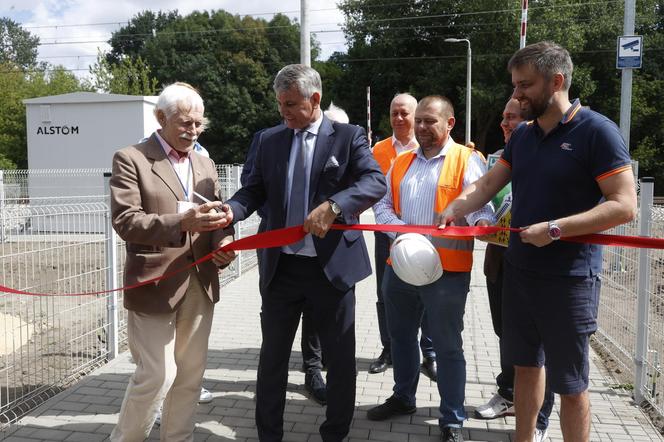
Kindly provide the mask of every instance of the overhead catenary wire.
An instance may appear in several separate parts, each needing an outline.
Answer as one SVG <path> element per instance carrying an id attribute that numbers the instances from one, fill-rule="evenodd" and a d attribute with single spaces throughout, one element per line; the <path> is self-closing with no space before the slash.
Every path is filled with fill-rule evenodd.
<path id="1" fill-rule="evenodd" d="M 408 56 L 386 57 L 354 58 L 343 58 L 338 61 L 342 63 L 371 62 L 382 61 L 408 61 L 419 60 L 424 61 L 428 60 L 451 59 L 465 59 L 466 55 L 441 55 L 437 56 Z M 74 68 L 70 69 L 57 66 L 53 68 L 18 70 L 0 70 L 0 74 L 6 74 L 35 73 L 59 71 L 59 70 L 72 72 L 89 71 L 89 68 Z M 584 55 L 608 53 L 615 53 L 615 48 L 611 49 L 604 49 L 580 51 L 570 51 L 570 55 Z M 485 54 L 473 54 L 473 59 L 492 58 L 502 58 L 511 56 L 514 53 L 487 53 Z M 284 63 L 297 63 L 298 60 L 278 62 L 269 62 L 261 63 L 264 65 L 281 65 Z M 664 48 L 655 47 L 642 50 L 645 53 L 658 52 L 664 52 Z"/>
<path id="2" fill-rule="evenodd" d="M 124 21 L 113 21 L 109 22 L 86 23 L 72 24 L 42 25 L 25 26 L 22 28 L 27 29 L 52 28 L 79 27 L 105 26 L 112 25 L 123 25 L 127 23 Z M 298 14 L 300 10 L 291 10 L 289 11 L 276 11 L 264 12 L 242 13 L 235 14 L 229 12 L 229 14 L 236 15 L 242 18 L 243 17 L 265 16 L 272 15 L 281 15 Z M 363 8 L 367 9 L 386 8 L 390 8 L 395 6 L 410 5 L 413 3 L 401 1 L 399 2 L 387 3 L 363 5 Z M 318 12 L 337 11 L 339 8 L 321 8 L 317 9 L 310 9 L 310 12 Z"/>
<path id="3" fill-rule="evenodd" d="M 517 13 L 521 9 L 498 9 L 493 10 L 462 12 L 421 16 L 410 16 L 382 19 L 365 19 L 361 21 L 364 24 L 438 18 L 472 16 L 488 14 L 509 13 Z M 250 27 L 212 29 L 176 31 L 159 31 L 161 35 L 196 34 L 202 34 L 232 32 L 249 32 L 255 30 L 264 30 L 266 25 Z M 587 2 L 575 4 L 540 6 L 530 7 L 531 11 L 541 9 L 551 9 L 598 5 L 604 5 L 612 3 L 621 3 L 623 0 L 605 0 L 598 2 Z M 130 39 L 147 38 L 153 37 L 154 33 L 133 33 L 129 34 L 113 33 L 111 38 L 126 38 Z M 58 28 L 82 26 L 92 26 L 97 24 L 84 24 L 42 25 L 33 28 Z M 322 29 L 313 31 L 319 33 L 338 32 L 344 32 L 344 29 L 340 28 L 339 29 L 329 30 Z M 108 41 L 94 40 L 88 40 L 84 41 L 77 41 L 74 43 L 105 43 Z M 292 25 L 277 25 L 271 26 L 267 25 L 269 29 L 289 28 Z M 48 43 L 39 43 L 43 45 L 72 44 L 75 42 L 50 42 Z M 484 24 L 478 21 L 477 23 L 465 25 L 466 26 L 481 26 Z M 98 23 L 101 25 L 116 24 L 115 22 Z M 60 37 L 41 37 L 45 39 L 57 39 Z M 325 25 L 333 24 L 339 26 L 344 26 L 337 23 L 325 23 Z M 311 26 L 320 26 L 324 24 L 318 23 Z M 275 10 L 274 15 L 282 13 Z M 89 38 L 87 37 L 68 37 L 71 38 Z M 464 25 L 464 24 L 457 24 L 456 26 Z M 118 24 L 124 24 L 121 22 L 117 22 Z M 321 9 L 317 11 L 322 11 L 325 9 Z"/>
<path id="4" fill-rule="evenodd" d="M 502 27 L 506 24 L 502 22 L 472 22 L 468 23 L 441 24 L 394 27 L 384 30 L 390 32 L 404 30 L 438 29 L 445 28 L 497 28 Z M 45 37 L 45 39 L 60 40 L 51 42 L 39 42 L 40 47 L 41 46 L 75 44 L 91 44 L 108 43 L 108 40 L 82 40 L 86 36 L 68 37 Z M 212 34 L 224 32 L 228 32 L 247 31 L 247 29 L 239 28 L 225 28 L 221 29 L 212 29 L 177 31 L 164 31 L 156 33 L 162 36 L 175 35 L 191 35 Z M 151 33 L 143 33 L 139 34 L 115 34 L 111 36 L 114 38 L 139 39 L 154 37 L 155 35 Z M 342 33 L 346 30 L 341 29 L 319 29 L 311 31 L 311 34 L 334 33 Z M 588 23 L 595 21 L 605 19 L 591 18 L 577 19 L 571 22 L 567 20 L 564 22 L 573 24 Z M 549 24 L 550 20 L 545 21 L 531 20 L 528 24 L 535 26 L 546 23 Z M 268 30 L 280 28 L 290 28 L 290 25 L 261 28 L 259 29 Z M 616 18 L 616 25 L 621 24 L 620 20 Z M 73 39 L 79 38 L 79 40 L 65 40 L 66 38 Z M 265 35 L 270 35 L 274 33 L 266 32 Z M 254 30 L 259 28 L 251 28 L 250 30 Z M 473 32 L 475 35 L 479 32 Z"/>
<path id="5" fill-rule="evenodd" d="M 409 20 L 431 18 L 458 17 L 477 15 L 504 13 L 520 13 L 521 8 L 508 8 L 506 9 L 500 9 L 465 12 L 461 12 L 423 16 L 410 16 L 385 19 L 370 19 L 362 20 L 363 23 L 369 23 L 386 21 Z M 124 21 L 113 21 L 111 22 L 87 23 L 78 23 L 60 24 L 23 26 L 24 29 L 61 28 L 74 27 L 86 27 L 116 25 L 124 25 L 128 23 Z M 622 4 L 624 0 L 601 0 L 603 1 L 587 2 L 572 4 L 537 6 L 530 7 L 530 10 L 547 9 L 547 10 L 563 8 L 578 7 L 586 7 L 594 5 L 605 5 L 613 3 Z M 299 10 L 291 11 L 278 11 L 261 13 L 239 14 L 234 14 L 241 17 L 265 15 L 285 15 L 299 13 Z M 413 3 L 407 2 L 398 2 L 394 3 L 375 5 L 363 5 L 362 8 L 390 7 L 398 5 L 408 5 Z M 336 11 L 338 8 L 324 8 L 320 9 L 311 9 L 310 12 L 315 12 Z M 326 24 L 337 24 L 335 23 L 323 23 Z M 234 29 L 241 30 L 244 28 Z"/>
<path id="6" fill-rule="evenodd" d="M 40 42 L 40 46 L 78 45 L 91 44 L 107 44 L 108 40 L 72 40 L 63 41 L 65 37 L 47 37 L 44 39 L 52 39 L 55 41 L 49 42 Z M 484 27 L 492 25 L 490 24 L 476 22 L 478 23 L 458 23 L 454 25 L 408 26 L 396 28 L 391 27 L 390 31 L 414 29 L 420 29 L 450 27 Z M 194 31 L 189 30 L 185 31 L 163 31 L 159 33 L 164 35 L 173 34 L 187 34 L 244 31 L 250 31 L 254 29 L 250 28 L 235 28 L 209 29 Z M 401 17 L 400 19 L 412 19 L 451 16 L 475 15 L 502 12 L 511 12 L 516 13 L 519 9 L 501 9 L 503 10 L 479 11 L 474 11 L 465 13 L 443 14 L 432 16 Z M 623 0 L 609 0 L 602 2 L 590 2 L 582 4 L 562 5 L 555 5 L 545 7 L 549 9 L 553 8 L 579 6 L 586 6 L 594 4 L 618 3 Z M 113 33 L 111 38 L 124 38 L 128 39 L 147 38 L 154 35 L 152 33 L 148 34 L 129 34 L 125 35 L 117 33 Z M 311 32 L 320 34 L 327 33 L 343 33 L 345 29 L 340 28 L 338 29 L 319 29 Z M 286 28 L 291 26 L 286 25 L 268 26 L 269 29 Z M 259 29 L 266 29 L 265 25 L 252 28 Z M 276 14 L 289 11 L 276 11 L 270 14 Z M 392 3 L 392 5 L 403 4 L 409 4 L 404 2 L 399 3 Z M 368 20 L 366 22 L 377 22 L 381 20 Z M 542 6 L 531 8 L 534 9 L 546 8 Z M 503 25 L 503 23 L 496 23 L 497 27 Z M 59 25 L 61 27 L 74 25 Z M 49 25 L 57 28 L 58 25 Z M 537 24 L 531 22 L 531 26 Z M 107 22 L 103 24 L 114 23 L 112 22 Z"/>

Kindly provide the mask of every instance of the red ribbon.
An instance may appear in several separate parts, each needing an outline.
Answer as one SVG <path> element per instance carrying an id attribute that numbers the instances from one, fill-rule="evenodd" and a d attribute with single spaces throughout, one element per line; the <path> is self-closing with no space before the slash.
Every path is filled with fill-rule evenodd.
<path id="1" fill-rule="evenodd" d="M 213 254 L 218 251 L 236 251 L 285 246 L 300 240 L 306 235 L 301 225 L 260 233 L 239 239 L 221 248 L 202 257 L 189 265 L 160 276 L 135 284 L 115 289 L 91 292 L 66 294 L 48 294 L 23 291 L 0 285 L 0 292 L 32 296 L 84 296 L 105 294 L 135 288 L 168 278 L 201 263 L 212 259 Z M 494 226 L 476 226 L 472 227 L 450 226 L 440 230 L 437 226 L 413 225 L 387 225 L 365 224 L 347 225 L 333 224 L 331 230 L 354 230 L 405 233 L 417 233 L 425 235 L 449 237 L 490 235 L 502 231 L 518 232 L 523 229 Z M 657 238 L 602 234 L 589 234 L 572 237 L 562 237 L 561 240 L 570 242 L 638 248 L 664 249 L 664 239 Z"/>

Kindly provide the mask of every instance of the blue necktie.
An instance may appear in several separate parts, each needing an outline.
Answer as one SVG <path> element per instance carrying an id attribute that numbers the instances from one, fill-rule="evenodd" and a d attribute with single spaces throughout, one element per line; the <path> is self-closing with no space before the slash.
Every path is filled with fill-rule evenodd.
<path id="1" fill-rule="evenodd" d="M 296 134 L 297 141 L 299 142 L 295 143 L 298 150 L 295 156 L 295 163 L 293 169 L 293 173 L 286 222 L 287 227 L 295 226 L 303 224 L 305 215 L 305 200 L 306 168 L 306 137 L 310 134 L 306 131 L 301 131 Z M 296 253 L 304 246 L 304 240 L 290 245 L 291 250 Z"/>

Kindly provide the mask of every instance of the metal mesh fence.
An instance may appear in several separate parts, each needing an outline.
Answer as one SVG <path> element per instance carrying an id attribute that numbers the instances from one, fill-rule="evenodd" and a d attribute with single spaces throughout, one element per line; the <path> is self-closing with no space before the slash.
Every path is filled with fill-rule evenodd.
<path id="1" fill-rule="evenodd" d="M 105 169 L 65 171 L 2 171 L 0 175 L 0 283 L 6 287 L 37 293 L 54 294 L 71 294 L 105 290 L 107 286 L 107 271 L 110 267 L 106 246 L 110 239 L 108 224 L 109 211 L 103 176 Z M 64 296 L 29 296 L 0 292 L 0 428 L 10 424 L 52 395 L 109 359 L 109 304 L 114 297 L 110 295 Z M 223 286 L 256 264 L 255 252 L 241 252 L 234 263 L 219 275 Z M 240 166 L 219 165 L 218 172 L 225 200 L 238 189 Z M 126 312 L 122 307 L 122 293 L 117 295 L 118 313 L 118 343 L 121 348 L 126 344 Z M 236 238 L 253 234 L 258 227 L 258 218 L 253 216 L 236 227 Z M 124 243 L 119 240 L 116 251 L 118 278 L 121 282 L 125 254 Z"/>
<path id="2" fill-rule="evenodd" d="M 641 393 L 646 400 L 658 411 L 660 415 L 664 415 L 664 379 L 662 379 L 662 370 L 661 359 L 664 355 L 664 250 L 650 249 L 647 253 L 647 265 L 649 269 L 649 276 L 646 289 L 648 293 L 647 316 L 646 320 L 647 328 L 647 347 L 644 362 L 645 371 Z M 650 227 L 651 236 L 660 238 L 664 238 L 664 206 L 653 206 Z"/>
<path id="3" fill-rule="evenodd" d="M 7 423 L 13 421 L 54 392 L 101 363 L 105 357 L 106 296 L 63 297 L 43 296 L 29 296 L 3 293 L 0 298 L 0 422 Z M 19 211 L 4 213 L 10 229 L 5 228 L 4 240 L 0 244 L 1 281 L 4 286 L 37 293 L 74 293 L 105 290 L 105 240 L 103 220 L 108 211 L 102 196 L 97 202 L 71 203 L 52 205 L 26 205 Z M 65 230 L 52 230 L 56 225 Z"/>
<path id="4" fill-rule="evenodd" d="M 623 371 L 630 371 L 633 364 L 636 330 L 636 310 L 638 259 L 636 249 L 617 247 L 605 247 L 603 257 L 602 285 L 600 298 L 598 332 L 599 340 L 614 357 L 617 364 L 621 365 Z M 637 222 L 633 222 L 628 225 L 618 227 L 606 232 L 613 234 L 638 235 Z"/>
<path id="5" fill-rule="evenodd" d="M 645 259 L 640 258 L 640 251 L 632 248 L 606 247 L 604 251 L 604 260 L 599 315 L 599 329 L 595 340 L 602 345 L 607 354 L 614 371 L 627 384 L 633 383 L 638 392 L 660 415 L 664 414 L 664 385 L 661 378 L 662 371 L 661 360 L 664 350 L 664 251 L 653 249 L 643 251 Z M 638 236 L 640 223 L 647 223 L 650 228 L 650 237 L 664 238 L 664 206 L 654 206 L 640 195 L 640 205 L 651 205 L 650 219 L 639 219 L 627 225 L 617 227 L 606 233 Z M 639 357 L 637 350 L 637 335 L 639 326 L 645 322 L 647 328 L 645 354 Z M 638 313 L 639 295 L 648 299 L 645 309 L 646 317 Z M 643 379 L 639 382 L 635 362 L 639 358 L 643 358 Z M 639 272 L 648 272 L 644 288 L 639 292 Z"/>

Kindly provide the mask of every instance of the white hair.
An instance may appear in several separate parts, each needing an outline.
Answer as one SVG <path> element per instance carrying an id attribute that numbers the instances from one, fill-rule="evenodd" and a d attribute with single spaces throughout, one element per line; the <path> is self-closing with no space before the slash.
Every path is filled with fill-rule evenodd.
<path id="1" fill-rule="evenodd" d="M 204 109 L 203 100 L 197 91 L 189 84 L 181 82 L 177 82 L 165 87 L 159 96 L 154 111 L 156 117 L 161 110 L 167 119 L 181 112 L 187 113 L 196 108 Z"/>
<path id="2" fill-rule="evenodd" d="M 331 102 L 327 110 L 324 111 L 324 115 L 329 119 L 335 122 L 349 124 L 349 118 L 346 112 L 341 108 L 335 105 Z"/>

